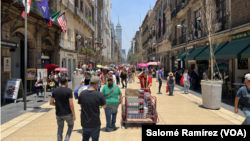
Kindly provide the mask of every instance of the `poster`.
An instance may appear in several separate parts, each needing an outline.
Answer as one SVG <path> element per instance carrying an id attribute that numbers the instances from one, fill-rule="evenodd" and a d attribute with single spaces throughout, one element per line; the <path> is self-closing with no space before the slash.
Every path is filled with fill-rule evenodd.
<path id="1" fill-rule="evenodd" d="M 238 59 L 238 69 L 241 70 L 247 70 L 248 68 L 248 58 L 244 59 Z"/>
<path id="2" fill-rule="evenodd" d="M 4 72 L 11 72 L 11 58 L 9 57 L 4 57 L 4 63 L 3 61 L 4 68 Z"/>
<path id="3" fill-rule="evenodd" d="M 7 80 L 7 81 L 4 93 L 4 99 L 17 99 L 18 94 L 19 90 L 20 82 L 21 84 L 21 79 L 11 79 Z"/>
<path id="4" fill-rule="evenodd" d="M 46 85 L 47 85 L 47 80 L 48 74 L 47 73 L 47 69 L 37 69 L 37 76 L 38 84 L 39 86 Z"/>
<path id="5" fill-rule="evenodd" d="M 36 68 L 28 68 L 27 71 L 27 80 L 35 80 L 36 78 Z"/>

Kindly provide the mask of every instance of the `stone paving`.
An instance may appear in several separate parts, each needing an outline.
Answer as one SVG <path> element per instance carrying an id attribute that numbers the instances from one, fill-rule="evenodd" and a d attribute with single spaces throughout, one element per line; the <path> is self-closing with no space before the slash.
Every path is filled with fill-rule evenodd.
<path id="1" fill-rule="evenodd" d="M 157 97 L 157 109 L 159 116 L 160 121 L 157 125 L 164 125 L 168 124 L 183 125 L 183 124 L 188 125 L 188 124 L 193 125 L 201 124 L 206 125 L 239 125 L 243 122 L 245 118 L 239 115 L 235 118 L 233 111 L 229 111 L 223 108 L 217 111 L 202 108 L 202 102 L 200 98 L 191 94 L 183 95 L 181 90 L 175 87 L 174 96 L 168 96 L 168 94 L 164 93 L 160 95 L 156 94 L 158 91 L 158 83 L 153 79 L 152 95 Z M 49 103 L 46 103 L 39 107 L 48 109 L 43 111 L 37 112 L 28 112 L 1 125 L 1 140 L 6 141 L 53 141 L 57 140 L 57 125 L 56 120 L 55 111 L 54 107 L 49 105 Z M 106 123 L 104 110 L 102 108 L 100 117 L 102 125 L 101 126 L 100 141 L 115 140 L 123 140 L 136 141 L 141 140 L 141 128 L 121 128 L 116 131 L 112 132 L 104 132 L 105 127 Z M 73 131 L 70 140 L 82 140 L 82 128 L 80 122 L 80 106 L 78 105 L 76 100 L 74 100 L 74 103 L 76 115 L 76 119 Z M 120 126 L 121 114 L 120 105 L 119 107 L 116 126 Z M 138 89 L 140 85 L 137 82 L 132 84 L 128 84 L 128 88 Z M 67 129 L 67 125 L 65 122 L 64 135 L 65 136 Z M 165 92 L 165 86 L 163 83 L 162 92 Z M 121 89 L 124 96 L 125 89 Z"/>

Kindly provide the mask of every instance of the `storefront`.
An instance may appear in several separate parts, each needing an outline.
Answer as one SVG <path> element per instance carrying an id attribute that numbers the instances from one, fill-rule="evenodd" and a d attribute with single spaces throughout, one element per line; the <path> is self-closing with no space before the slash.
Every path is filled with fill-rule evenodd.
<path id="1" fill-rule="evenodd" d="M 70 79 L 72 75 L 76 69 L 78 60 L 77 59 L 77 53 L 72 51 L 71 52 L 66 50 L 62 50 L 61 48 L 60 53 L 60 67 L 67 68 L 68 70 L 67 74 Z"/>

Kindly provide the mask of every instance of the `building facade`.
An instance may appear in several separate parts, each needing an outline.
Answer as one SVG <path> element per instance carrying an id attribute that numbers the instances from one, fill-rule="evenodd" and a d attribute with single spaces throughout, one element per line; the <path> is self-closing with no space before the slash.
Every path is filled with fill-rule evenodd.
<path id="1" fill-rule="evenodd" d="M 118 19 L 118 23 L 117 23 L 115 31 L 116 31 L 116 41 L 117 39 L 120 43 L 120 48 L 122 51 L 122 28 L 119 22 L 119 16 Z"/>

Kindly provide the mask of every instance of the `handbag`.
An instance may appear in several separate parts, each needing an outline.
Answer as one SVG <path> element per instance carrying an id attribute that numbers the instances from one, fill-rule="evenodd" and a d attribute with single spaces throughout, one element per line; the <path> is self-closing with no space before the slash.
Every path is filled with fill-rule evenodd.
<path id="1" fill-rule="evenodd" d="M 184 85 L 183 81 L 184 77 L 182 77 L 180 81 L 180 84 L 183 85 Z"/>
<path id="2" fill-rule="evenodd" d="M 49 85 L 50 87 L 54 87 L 55 85 L 54 81 L 50 81 Z"/>
<path id="3" fill-rule="evenodd" d="M 248 97 L 247 99 L 246 90 L 246 86 L 245 89 L 245 95 L 244 93 L 245 97 L 242 97 L 239 102 L 240 103 L 240 107 L 241 111 L 243 111 L 243 107 L 245 107 L 250 108 L 250 105 Z"/>
<path id="4" fill-rule="evenodd" d="M 115 90 L 118 86 L 118 85 L 105 97 L 105 99 Z"/>
<path id="5" fill-rule="evenodd" d="M 166 86 L 166 93 L 170 92 L 169 91 L 169 86 Z"/>

